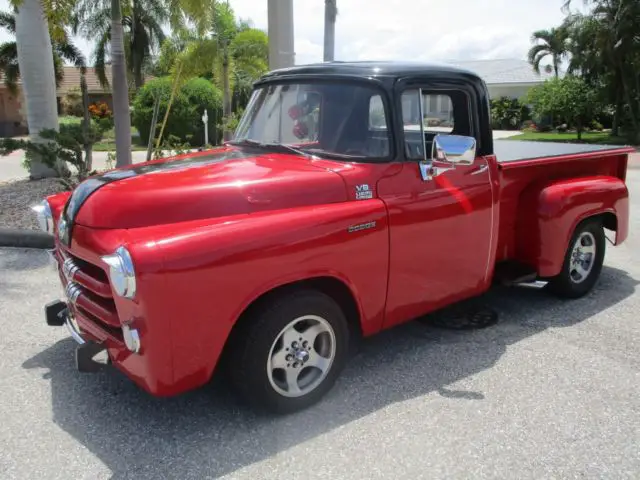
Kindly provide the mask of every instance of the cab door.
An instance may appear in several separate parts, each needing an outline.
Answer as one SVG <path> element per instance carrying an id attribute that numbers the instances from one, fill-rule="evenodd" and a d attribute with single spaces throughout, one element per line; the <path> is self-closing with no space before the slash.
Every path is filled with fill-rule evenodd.
<path id="1" fill-rule="evenodd" d="M 437 135 L 459 135 L 474 136 L 466 94 L 460 91 L 434 91 L 413 88 L 402 93 L 404 132 L 404 159 L 401 171 L 395 176 L 381 179 L 378 185 L 378 195 L 386 203 L 389 213 L 390 247 L 389 278 L 385 327 L 394 325 L 479 293 L 487 287 L 490 273 L 489 266 L 494 216 L 492 188 L 488 160 L 483 157 L 473 157 L 467 165 L 434 162 L 434 172 L 425 172 L 423 159 L 430 160 L 433 138 Z M 422 132 L 419 125 L 420 113 L 425 118 Z M 447 98 L 432 98 L 436 95 Z"/>

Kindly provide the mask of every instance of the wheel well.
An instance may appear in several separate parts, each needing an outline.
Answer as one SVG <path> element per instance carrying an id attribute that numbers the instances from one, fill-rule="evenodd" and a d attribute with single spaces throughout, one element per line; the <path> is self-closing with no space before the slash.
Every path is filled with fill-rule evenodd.
<path id="1" fill-rule="evenodd" d="M 362 337 L 361 317 L 357 303 L 353 294 L 347 285 L 334 277 L 315 277 L 282 285 L 264 293 L 253 301 L 241 314 L 231 330 L 221 357 L 223 363 L 228 356 L 228 351 L 233 348 L 235 342 L 242 337 L 241 333 L 246 325 L 251 321 L 252 314 L 277 297 L 286 295 L 299 290 L 314 290 L 319 291 L 332 298 L 340 307 L 344 313 L 351 335 L 352 341 L 356 341 Z"/>
<path id="2" fill-rule="evenodd" d="M 614 213 L 609 212 L 598 215 L 602 222 L 602 225 L 607 229 L 613 231 L 617 231 L 618 225 L 617 217 Z"/>

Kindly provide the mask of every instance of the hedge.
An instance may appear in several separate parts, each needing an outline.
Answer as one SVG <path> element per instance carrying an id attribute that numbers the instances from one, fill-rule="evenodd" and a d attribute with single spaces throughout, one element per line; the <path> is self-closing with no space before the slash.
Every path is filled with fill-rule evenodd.
<path id="1" fill-rule="evenodd" d="M 202 146 L 204 142 L 204 126 L 202 122 L 202 116 L 206 108 L 208 115 L 209 144 L 215 144 L 222 136 L 219 127 L 222 117 L 222 94 L 209 80 L 202 78 L 193 78 L 186 82 L 176 93 L 162 138 L 174 136 L 194 146 Z M 168 76 L 148 81 L 138 92 L 133 103 L 132 123 L 138 130 L 140 134 L 140 139 L 143 144 L 148 143 L 155 99 L 158 94 L 161 99 L 158 121 L 157 133 L 158 133 L 166 111 L 172 88 L 172 80 Z"/>

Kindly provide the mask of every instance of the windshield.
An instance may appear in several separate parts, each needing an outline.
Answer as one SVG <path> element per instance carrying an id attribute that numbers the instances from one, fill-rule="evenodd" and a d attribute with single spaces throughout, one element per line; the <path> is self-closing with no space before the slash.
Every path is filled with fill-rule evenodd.
<path id="1" fill-rule="evenodd" d="M 284 145 L 314 155 L 354 159 L 386 159 L 390 154 L 390 132 L 387 128 L 387 113 L 380 90 L 368 85 L 346 82 L 337 83 L 320 82 L 310 83 L 271 84 L 255 90 L 235 133 L 234 143 L 250 142 L 273 145 Z"/>

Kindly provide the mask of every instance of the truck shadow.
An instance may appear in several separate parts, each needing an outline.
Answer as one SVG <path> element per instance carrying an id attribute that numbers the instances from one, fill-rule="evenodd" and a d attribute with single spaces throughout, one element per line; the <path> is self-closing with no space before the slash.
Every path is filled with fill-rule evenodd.
<path id="1" fill-rule="evenodd" d="M 47 368 L 45 376 L 51 382 L 53 418 L 58 425 L 97 456 L 113 473 L 113 478 L 193 478 L 216 477 L 234 472 L 338 427 L 357 420 L 391 404 L 435 393 L 455 401 L 469 402 L 482 401 L 490 392 L 460 390 L 449 386 L 460 380 L 493 367 L 509 346 L 550 328 L 568 327 L 583 321 L 632 295 L 639 282 L 621 270 L 605 267 L 597 290 L 586 298 L 569 302 L 558 300 L 536 289 L 526 288 L 495 289 L 480 300 L 496 309 L 500 315 L 499 323 L 486 329 L 462 332 L 437 329 L 415 322 L 385 332 L 363 343 L 331 393 L 319 404 L 303 412 L 283 417 L 260 415 L 238 405 L 224 387 L 215 384 L 177 398 L 157 399 L 144 393 L 112 368 L 95 375 L 82 375 L 75 371 L 72 358 L 73 343 L 70 339 L 61 341 L 25 362 L 23 368 Z"/>

